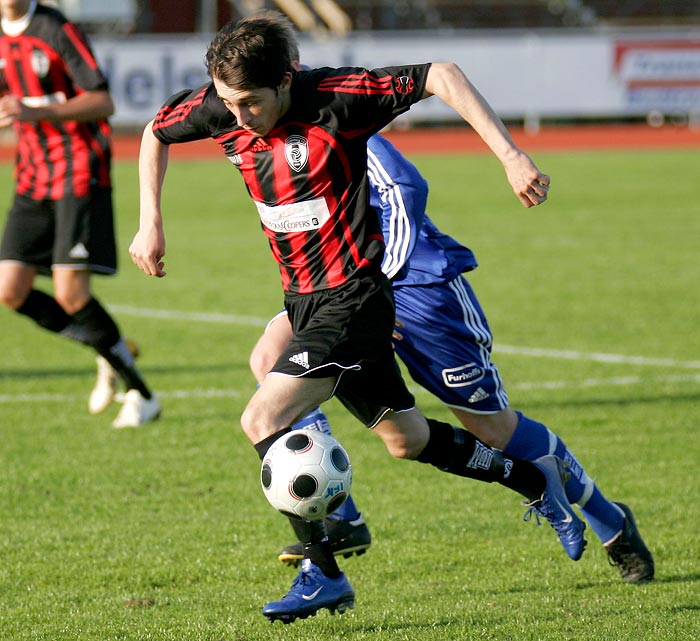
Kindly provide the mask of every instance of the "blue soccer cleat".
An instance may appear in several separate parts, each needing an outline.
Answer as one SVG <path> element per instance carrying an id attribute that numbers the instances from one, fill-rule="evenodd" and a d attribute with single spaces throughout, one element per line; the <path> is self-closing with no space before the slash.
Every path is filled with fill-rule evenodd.
<path id="1" fill-rule="evenodd" d="M 326 608 L 334 615 L 337 610 L 341 614 L 350 608 L 354 608 L 354 591 L 345 574 L 341 573 L 340 577 L 333 579 L 326 577 L 318 567 L 311 563 L 310 559 L 303 559 L 302 568 L 294 581 L 290 590 L 281 600 L 268 603 L 263 608 L 261 613 L 271 621 L 279 620 L 286 624 L 294 622 L 298 618 L 303 619 L 314 615 L 321 609 Z"/>
<path id="2" fill-rule="evenodd" d="M 542 497 L 538 500 L 526 504 L 529 508 L 523 517 L 527 522 L 534 511 L 539 526 L 539 517 L 546 519 L 555 530 L 568 556 L 575 561 L 580 559 L 586 546 L 586 542 L 583 535 L 585 528 L 585 524 L 574 512 L 566 496 L 564 485 L 570 477 L 566 463 L 555 455 L 547 455 L 536 459 L 533 463 L 544 475 L 546 479 L 546 486 Z"/>

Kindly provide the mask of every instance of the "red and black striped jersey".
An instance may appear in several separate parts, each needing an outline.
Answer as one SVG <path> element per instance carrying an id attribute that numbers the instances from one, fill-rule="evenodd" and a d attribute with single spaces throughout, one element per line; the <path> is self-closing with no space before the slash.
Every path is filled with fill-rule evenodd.
<path id="1" fill-rule="evenodd" d="M 291 107 L 266 136 L 256 137 L 239 126 L 217 95 L 212 83 L 172 96 L 160 110 L 154 122 L 153 133 L 165 145 L 210 137 L 218 142 L 229 160 L 240 172 L 257 210 L 273 254 L 279 265 L 283 287 L 289 292 L 302 294 L 341 286 L 358 269 L 369 265 L 380 266 L 384 249 L 381 226 L 376 212 L 369 205 L 367 173 L 367 140 L 397 116 L 406 111 L 422 97 L 430 64 L 369 70 L 360 68 L 320 69 L 298 72 L 294 76 L 291 89 Z"/>
<path id="2" fill-rule="evenodd" d="M 14 37 L 0 30 L 0 93 L 4 90 L 18 97 L 28 106 L 40 106 L 67 100 L 85 91 L 108 89 L 108 83 L 97 63 L 86 38 L 79 28 L 54 9 L 38 4 L 26 30 Z M 110 183 L 111 150 L 110 145 L 110 127 L 106 119 L 83 122 L 72 121 L 54 122 L 15 122 L 18 143 L 16 173 L 17 193 L 36 199 L 59 199 L 68 194 L 85 196 L 93 186 L 109 187 Z"/>

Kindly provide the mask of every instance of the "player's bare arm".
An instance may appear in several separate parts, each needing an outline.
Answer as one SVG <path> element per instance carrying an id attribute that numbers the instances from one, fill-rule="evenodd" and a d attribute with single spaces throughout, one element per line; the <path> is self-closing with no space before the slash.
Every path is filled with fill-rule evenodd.
<path id="1" fill-rule="evenodd" d="M 14 121 L 31 122 L 43 121 L 58 122 L 69 120 L 78 121 L 89 121 L 108 117 L 114 113 L 114 104 L 108 92 L 101 90 L 87 91 L 64 102 L 56 102 L 39 106 L 29 106 L 20 99 L 12 95 L 7 95 L 0 98 L 0 127 L 11 125 Z"/>
<path id="2" fill-rule="evenodd" d="M 457 65 L 450 63 L 432 63 L 427 77 L 424 98 L 434 94 L 456 111 L 467 122 L 472 126 L 501 162 L 514 192 L 525 207 L 530 207 L 543 203 L 547 198 L 550 178 L 539 171 L 529 156 L 517 147 L 504 124 L 490 106 Z"/>
<path id="3" fill-rule="evenodd" d="M 132 260 L 146 274 L 161 277 L 167 275 L 164 270 L 165 240 L 161 210 L 161 201 L 162 187 L 167 169 L 169 148 L 158 140 L 152 133 L 152 121 L 146 125 L 142 138 L 139 157 L 140 213 L 140 225 L 129 249 Z"/>

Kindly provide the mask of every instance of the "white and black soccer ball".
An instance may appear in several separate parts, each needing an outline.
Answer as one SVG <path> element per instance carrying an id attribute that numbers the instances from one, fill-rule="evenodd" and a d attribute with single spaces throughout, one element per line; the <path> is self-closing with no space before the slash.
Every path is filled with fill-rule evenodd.
<path id="1" fill-rule="evenodd" d="M 261 482 L 264 493 L 271 505 L 285 515 L 297 519 L 318 520 L 324 518 L 338 509 L 349 495 L 352 481 L 352 468 L 348 454 L 342 446 L 333 436 L 311 428 L 288 432 L 272 444 L 262 461 Z"/>

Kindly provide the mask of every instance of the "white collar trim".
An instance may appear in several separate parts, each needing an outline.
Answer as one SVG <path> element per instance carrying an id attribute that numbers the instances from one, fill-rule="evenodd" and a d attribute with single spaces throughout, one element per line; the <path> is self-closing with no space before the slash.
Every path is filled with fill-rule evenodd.
<path id="1" fill-rule="evenodd" d="M 24 32 L 29 25 L 36 9 L 37 4 L 37 0 L 32 0 L 32 1 L 26 14 L 17 20 L 1 19 L 1 26 L 4 33 L 9 36 L 14 37 L 19 35 Z"/>

